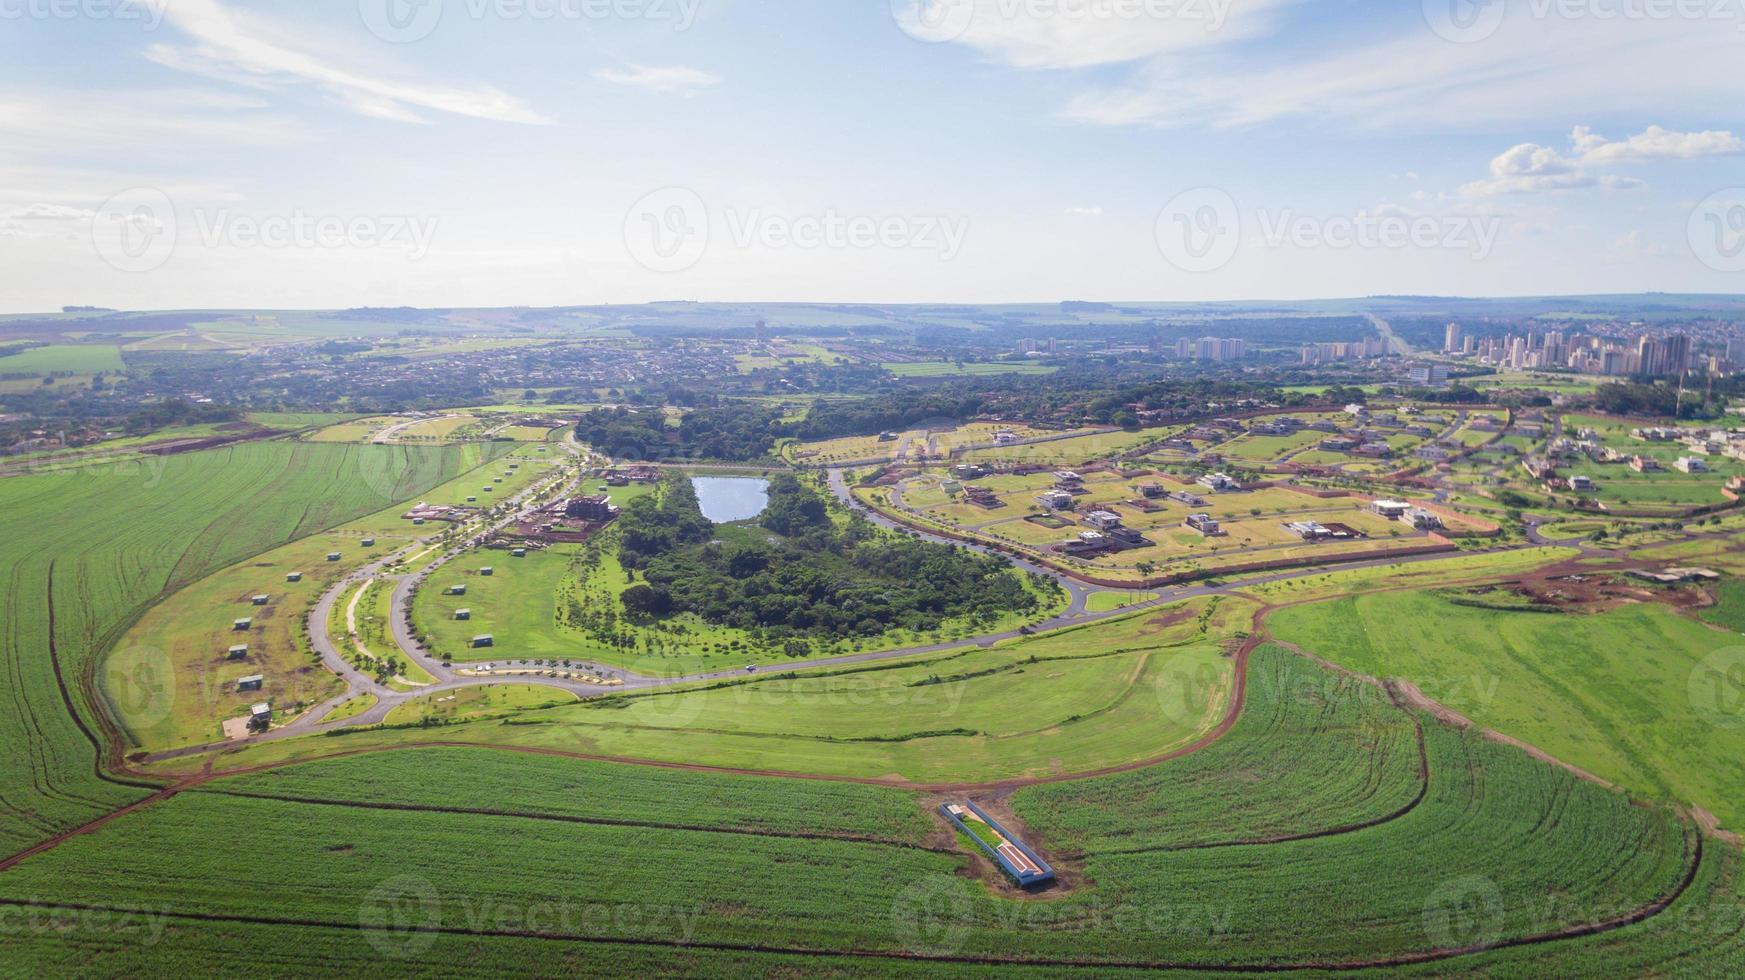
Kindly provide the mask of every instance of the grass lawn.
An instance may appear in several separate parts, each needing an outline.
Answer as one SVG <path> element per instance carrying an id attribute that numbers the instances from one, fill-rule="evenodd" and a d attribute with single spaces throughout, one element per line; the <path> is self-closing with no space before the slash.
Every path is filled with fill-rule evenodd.
<path id="1" fill-rule="evenodd" d="M 459 689 L 447 693 L 423 695 L 394 708 L 385 719 L 388 725 L 409 725 L 430 722 L 451 723 L 559 705 L 575 701 L 575 696 L 556 688 L 534 685 L 507 684 Z"/>
<path id="2" fill-rule="evenodd" d="M 375 707 L 379 700 L 374 694 L 366 694 L 349 699 L 338 706 L 323 719 L 324 722 L 335 722 L 348 720 L 363 714 Z"/>
<path id="3" fill-rule="evenodd" d="M 1745 752 L 1745 657 L 1735 635 L 1718 632 L 1658 604 L 1639 604 L 1589 616 L 1505 611 L 1459 606 L 1425 591 L 1352 597 L 1279 611 L 1268 623 L 1275 635 L 1365 674 L 1411 680 L 1430 696 L 1481 725 L 1524 740 L 1569 763 L 1638 793 L 1702 806 L 1735 830 L 1745 821 L 1745 773 L 1738 761 Z"/>
<path id="4" fill-rule="evenodd" d="M 1213 609 L 1204 634 L 1193 617 L 1174 623 L 1157 611 L 988 649 L 974 649 L 867 668 L 765 676 L 705 689 L 612 697 L 561 708 L 523 711 L 510 726 L 494 721 L 424 730 L 369 731 L 338 738 L 293 740 L 250 747 L 230 762 L 240 765 L 271 759 L 316 757 L 363 746 L 438 740 L 474 740 L 700 764 L 874 777 L 896 775 L 920 781 L 957 781 L 1090 770 L 1158 755 L 1190 742 L 1223 715 L 1233 674 L 1217 624 L 1224 621 L 1219 608 L 1197 603 L 1189 611 Z M 510 704 L 473 708 L 457 700 L 453 712 L 507 710 Z M 419 712 L 400 708 L 390 722 L 416 723 Z M 524 695 L 531 703 L 553 695 L 547 690 Z M 1233 614 L 1250 606 L 1226 602 Z M 426 710 L 449 710 L 432 702 Z"/>

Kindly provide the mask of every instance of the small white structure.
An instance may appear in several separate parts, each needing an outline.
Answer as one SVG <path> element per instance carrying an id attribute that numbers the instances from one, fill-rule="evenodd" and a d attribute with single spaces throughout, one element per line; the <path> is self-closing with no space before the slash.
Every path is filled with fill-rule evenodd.
<path id="1" fill-rule="evenodd" d="M 1691 456 L 1677 458 L 1673 465 L 1675 469 L 1688 474 L 1705 473 L 1709 471 L 1705 460 L 1699 457 Z"/>
<path id="2" fill-rule="evenodd" d="M 1084 518 L 1084 523 L 1100 531 L 1108 531 L 1121 526 L 1122 518 L 1115 513 L 1103 510 L 1089 512 Z"/>

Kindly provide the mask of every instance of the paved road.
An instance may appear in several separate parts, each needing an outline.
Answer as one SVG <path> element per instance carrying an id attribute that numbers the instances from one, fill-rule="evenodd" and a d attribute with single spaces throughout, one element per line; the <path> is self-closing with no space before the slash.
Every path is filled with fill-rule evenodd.
<path id="1" fill-rule="evenodd" d="M 744 669 L 662 676 L 639 675 L 622 669 L 591 664 L 559 669 L 563 673 L 588 673 L 617 681 L 607 686 L 558 676 L 465 676 L 445 666 L 416 643 L 409 626 L 410 599 L 420 581 L 521 515 L 521 503 L 563 481 L 541 481 L 505 503 L 514 505 L 497 522 L 469 526 L 465 540 L 410 574 L 387 574 L 385 569 L 397 560 L 429 549 L 428 539 L 352 573 L 325 593 L 309 613 L 309 633 L 325 664 L 347 683 L 347 692 L 322 703 L 289 724 L 249 739 L 249 743 L 281 740 L 339 729 L 382 723 L 395 708 L 415 698 L 472 688 L 514 684 L 552 687 L 584 698 L 757 676 L 757 671 Z M 1096 591 L 1142 591 L 1092 588 L 1062 573 L 995 550 L 902 526 L 861 505 L 851 494 L 840 468 L 827 473 L 831 492 L 875 524 L 940 543 L 998 556 L 1020 569 L 1054 578 L 1072 597 L 1067 609 L 1055 616 L 1042 619 L 1027 627 L 950 642 L 768 665 L 758 669 L 768 673 L 857 665 L 917 656 L 989 647 L 1033 633 L 1094 623 L 1197 598 L 1328 573 L 1324 566 L 1300 568 L 1218 584 L 1186 585 L 1159 591 L 1156 597 L 1103 613 L 1086 611 L 1087 596 Z M 391 634 L 402 655 L 431 674 L 437 683 L 411 691 L 395 691 L 354 667 L 329 638 L 329 624 L 339 597 L 351 586 L 370 577 L 392 580 Z M 1337 571 L 1376 568 L 1447 559 L 1450 553 L 1340 563 Z M 377 696 L 379 702 L 365 713 L 340 722 L 323 721 L 339 704 L 365 694 Z M 180 749 L 147 757 L 155 761 L 198 755 L 246 743 L 224 742 Z M 1527 543 L 1487 549 L 1486 554 L 1513 551 L 1548 543 L 1530 526 Z M 509 657 L 499 663 L 518 666 L 527 662 Z M 1583 545 L 1583 554 L 1602 554 L 1601 550 Z M 1722 537 L 1719 533 L 1689 535 L 1693 538 Z M 582 478 L 579 472 L 568 484 L 572 490 Z"/>

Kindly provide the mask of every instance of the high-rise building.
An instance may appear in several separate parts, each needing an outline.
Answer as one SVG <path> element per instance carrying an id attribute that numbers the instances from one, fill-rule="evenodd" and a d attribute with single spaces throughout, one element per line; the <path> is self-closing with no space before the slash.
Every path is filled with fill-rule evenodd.
<path id="1" fill-rule="evenodd" d="M 1462 343 L 1463 331 L 1459 324 L 1451 322 L 1446 326 L 1444 352 L 1451 353 L 1460 352 L 1463 348 Z"/>

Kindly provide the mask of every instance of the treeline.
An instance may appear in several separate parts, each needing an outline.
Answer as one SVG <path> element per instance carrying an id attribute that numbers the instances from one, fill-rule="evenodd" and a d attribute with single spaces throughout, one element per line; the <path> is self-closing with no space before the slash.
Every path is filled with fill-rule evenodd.
<path id="1" fill-rule="evenodd" d="M 716 544 L 687 481 L 668 482 L 657 506 L 644 497 L 633 503 L 620 523 L 625 536 L 620 551 L 628 566 L 642 568 L 645 581 L 626 590 L 620 597 L 627 615 L 654 620 L 675 613 L 694 613 L 710 624 L 761 632 L 775 639 L 804 636 L 834 639 L 873 636 L 898 627 L 927 632 L 956 617 L 988 622 L 1007 612 L 1031 612 L 1038 602 L 1016 573 L 1000 559 L 878 530 L 857 516 L 838 526 L 822 494 L 787 474 L 771 480 L 769 505 L 759 522 L 765 530 L 781 536 L 775 543 L 755 539 Z"/>
<path id="2" fill-rule="evenodd" d="M 766 459 L 772 455 L 777 439 L 787 432 L 779 412 L 760 405 L 728 402 L 712 408 L 697 408 L 684 412 L 677 427 L 669 427 L 665 415 L 660 409 L 636 410 L 621 407 L 597 409 L 582 416 L 577 425 L 578 439 L 616 458 L 657 461 L 704 459 L 743 461 Z"/>
<path id="3" fill-rule="evenodd" d="M 1716 399 L 1712 401 L 1706 399 L 1703 391 L 1687 391 L 1681 405 L 1677 389 L 1667 384 L 1625 383 L 1611 383 L 1600 386 L 1593 395 L 1592 404 L 1601 412 L 1618 415 L 1675 417 L 1703 419 L 1714 418 L 1724 413 L 1727 407 L 1726 392 L 1718 389 Z"/>

